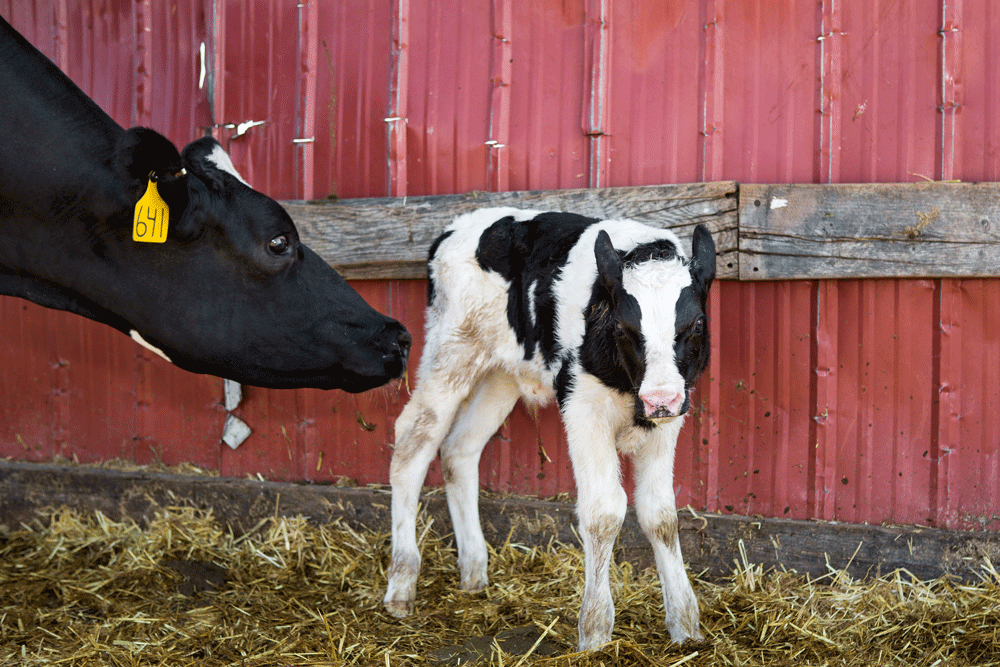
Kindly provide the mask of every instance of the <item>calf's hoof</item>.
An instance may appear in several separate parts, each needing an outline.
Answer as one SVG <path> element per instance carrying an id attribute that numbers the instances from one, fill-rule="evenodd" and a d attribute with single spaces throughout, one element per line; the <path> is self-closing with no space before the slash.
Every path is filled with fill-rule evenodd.
<path id="1" fill-rule="evenodd" d="M 385 599 L 383 602 L 386 610 L 389 614 L 399 619 L 405 618 L 413 613 L 414 609 L 414 603 L 412 600 L 408 601 L 404 600 L 395 600 Z"/>
<path id="2" fill-rule="evenodd" d="M 692 609 L 685 610 L 682 614 L 671 623 L 669 619 L 665 626 L 671 637 L 672 642 L 682 645 L 685 641 L 700 642 L 704 641 L 704 637 L 700 630 L 700 625 L 697 605 Z"/>
<path id="3" fill-rule="evenodd" d="M 685 630 L 678 631 L 672 628 L 668 628 L 672 642 L 678 644 L 682 644 L 688 641 L 697 643 L 704 642 L 704 635 L 698 630 L 691 632 L 683 631 Z"/>
<path id="4" fill-rule="evenodd" d="M 469 593 L 479 593 L 485 590 L 489 584 L 488 577 L 484 574 L 477 573 L 469 576 L 470 577 L 462 577 L 460 585 L 463 590 Z"/>

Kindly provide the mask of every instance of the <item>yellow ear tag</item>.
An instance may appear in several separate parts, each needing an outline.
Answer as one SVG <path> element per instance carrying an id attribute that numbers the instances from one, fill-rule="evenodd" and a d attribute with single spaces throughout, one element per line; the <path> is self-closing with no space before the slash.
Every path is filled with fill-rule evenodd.
<path id="1" fill-rule="evenodd" d="M 166 239 L 169 219 L 169 207 L 159 194 L 156 182 L 150 178 L 146 192 L 137 203 L 134 211 L 133 230 L 133 241 L 142 242 L 163 243 Z"/>

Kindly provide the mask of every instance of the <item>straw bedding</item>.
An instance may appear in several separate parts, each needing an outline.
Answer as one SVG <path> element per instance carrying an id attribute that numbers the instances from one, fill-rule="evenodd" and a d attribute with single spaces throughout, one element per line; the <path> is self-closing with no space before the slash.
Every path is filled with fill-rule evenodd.
<path id="1" fill-rule="evenodd" d="M 695 579 L 706 642 L 672 647 L 663 628 L 659 587 L 653 570 L 636 571 L 627 563 L 611 566 L 617 614 L 614 642 L 587 655 L 573 652 L 584 565 L 578 548 L 561 545 L 531 549 L 507 542 L 491 554 L 491 587 L 475 596 L 459 592 L 455 552 L 432 526 L 423 526 L 424 565 L 419 584 L 417 613 L 401 623 L 380 608 L 388 553 L 388 535 L 355 531 L 343 525 L 314 525 L 301 518 L 267 520 L 245 535 L 233 535 L 208 512 L 182 507 L 166 509 L 146 526 L 63 510 L 0 538 L 0 664 L 216 666 L 465 664 L 478 658 L 483 665 L 897 665 L 1000 665 L 1000 575 L 988 564 L 975 586 L 944 580 L 920 582 L 902 572 L 863 583 L 836 572 L 818 582 L 787 572 L 765 572 L 744 562 L 726 580 Z"/>

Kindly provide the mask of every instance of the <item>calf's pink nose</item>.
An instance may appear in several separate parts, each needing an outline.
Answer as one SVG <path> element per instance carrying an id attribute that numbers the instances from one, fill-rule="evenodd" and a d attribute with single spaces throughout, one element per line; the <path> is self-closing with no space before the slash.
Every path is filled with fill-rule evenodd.
<path id="1" fill-rule="evenodd" d="M 639 394 L 644 406 L 645 416 L 648 418 L 671 417 L 678 415 L 684 401 L 684 396 L 683 392 L 679 392 L 666 390 L 655 390 Z"/>

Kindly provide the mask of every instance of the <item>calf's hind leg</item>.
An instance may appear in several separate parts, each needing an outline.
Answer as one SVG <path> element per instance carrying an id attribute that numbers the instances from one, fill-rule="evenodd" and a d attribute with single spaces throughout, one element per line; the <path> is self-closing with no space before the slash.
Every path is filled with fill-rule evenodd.
<path id="1" fill-rule="evenodd" d="M 392 556 L 388 574 L 387 590 L 383 602 L 387 611 L 397 617 L 402 618 L 412 613 L 421 558 L 416 540 L 416 518 L 420 491 L 429 466 L 450 428 L 459 407 L 466 398 L 468 391 L 467 387 L 459 387 L 433 376 L 428 381 L 418 386 L 396 422 L 396 442 L 390 465 L 392 536 Z"/>
<path id="2" fill-rule="evenodd" d="M 489 439 L 501 425 L 519 398 L 518 386 L 510 376 L 501 372 L 494 372 L 483 379 L 463 404 L 450 431 L 441 446 L 441 459 L 447 499 L 457 545 L 462 589 L 469 591 L 480 591 L 488 585 L 487 564 L 488 558 L 487 547 L 482 531 L 478 509 L 479 475 L 479 464 L 481 453 Z"/>

